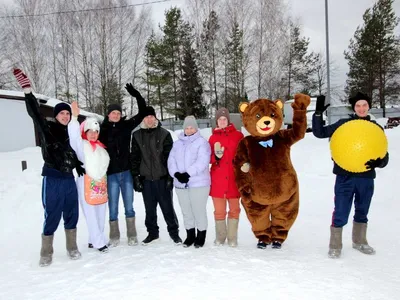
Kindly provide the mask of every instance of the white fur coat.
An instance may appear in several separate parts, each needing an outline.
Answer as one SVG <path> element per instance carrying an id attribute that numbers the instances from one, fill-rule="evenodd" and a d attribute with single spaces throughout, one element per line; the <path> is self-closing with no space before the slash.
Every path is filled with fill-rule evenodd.
<path id="1" fill-rule="evenodd" d="M 108 154 L 106 150 L 100 146 L 96 146 L 96 148 L 93 152 L 93 146 L 86 140 L 82 140 L 83 144 L 83 150 L 85 161 L 85 166 L 86 174 L 95 180 L 99 180 L 106 174 L 108 167 L 110 159 Z"/>

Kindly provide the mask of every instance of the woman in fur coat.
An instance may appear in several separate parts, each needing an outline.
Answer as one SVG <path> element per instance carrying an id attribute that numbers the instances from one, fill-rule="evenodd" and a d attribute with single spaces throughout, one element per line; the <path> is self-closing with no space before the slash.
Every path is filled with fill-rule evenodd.
<path id="1" fill-rule="evenodd" d="M 71 121 L 68 125 L 68 130 L 71 146 L 75 151 L 78 157 L 84 164 L 87 173 L 82 177 L 77 178 L 76 182 L 78 191 L 79 201 L 86 219 L 89 233 L 89 248 L 95 248 L 102 252 L 108 252 L 108 242 L 104 233 L 104 228 L 106 213 L 108 196 L 107 191 L 107 179 L 106 174 L 110 159 L 108 154 L 104 146 L 98 139 L 100 131 L 100 126 L 98 122 L 95 118 L 88 118 L 80 125 L 77 118 L 80 112 L 77 102 L 73 102 L 71 106 L 72 110 L 72 117 Z"/>

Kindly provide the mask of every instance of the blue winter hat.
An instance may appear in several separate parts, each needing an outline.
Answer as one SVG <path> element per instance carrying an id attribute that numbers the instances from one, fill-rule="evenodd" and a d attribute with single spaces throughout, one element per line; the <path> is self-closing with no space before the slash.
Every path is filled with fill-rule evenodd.
<path id="1" fill-rule="evenodd" d="M 71 109 L 70 105 L 64 102 L 60 102 L 62 103 L 59 103 L 55 106 L 53 110 L 53 113 L 54 119 L 61 111 L 66 110 L 71 114 Z"/>

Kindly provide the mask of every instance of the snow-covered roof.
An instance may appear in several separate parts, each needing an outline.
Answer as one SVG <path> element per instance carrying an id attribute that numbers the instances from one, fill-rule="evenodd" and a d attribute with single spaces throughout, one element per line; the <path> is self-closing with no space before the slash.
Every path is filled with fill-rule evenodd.
<path id="1" fill-rule="evenodd" d="M 38 99 L 41 104 L 49 107 L 53 107 L 59 103 L 63 102 L 63 101 L 53 98 L 49 97 L 45 95 L 39 94 L 34 93 L 35 97 Z M 0 99 L 2 96 L 13 97 L 24 98 L 24 92 L 5 90 L 1 90 L 0 88 Z M 80 109 L 80 115 L 82 115 L 88 117 L 94 117 L 100 120 L 104 120 L 104 117 L 100 115 Z"/>

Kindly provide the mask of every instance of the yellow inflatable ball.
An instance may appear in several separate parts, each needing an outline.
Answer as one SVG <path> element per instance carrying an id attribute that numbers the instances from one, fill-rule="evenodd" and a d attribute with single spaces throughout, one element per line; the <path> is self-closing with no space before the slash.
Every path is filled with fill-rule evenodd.
<path id="1" fill-rule="evenodd" d="M 367 171 L 365 164 L 368 160 L 373 159 L 382 158 L 387 154 L 388 144 L 386 136 L 384 132 L 378 125 L 366 120 L 353 120 L 345 123 L 338 128 L 331 137 L 330 146 L 332 157 L 335 163 L 345 170 L 354 173 L 358 173 Z"/>

